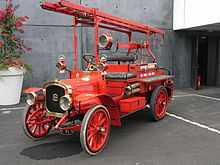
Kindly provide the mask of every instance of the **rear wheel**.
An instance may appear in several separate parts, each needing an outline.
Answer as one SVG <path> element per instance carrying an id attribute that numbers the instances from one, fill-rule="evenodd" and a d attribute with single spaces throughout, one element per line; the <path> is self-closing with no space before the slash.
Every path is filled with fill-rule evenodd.
<path id="1" fill-rule="evenodd" d="M 162 87 L 164 86 L 160 86 L 155 89 L 154 90 L 151 96 L 150 101 L 150 114 L 153 119 L 153 120 L 157 121 L 163 119 L 165 117 L 168 105 L 168 96 L 166 88 Z"/>
<path id="2" fill-rule="evenodd" d="M 110 116 L 108 111 L 105 107 L 101 105 L 97 105 L 86 113 L 82 122 L 80 134 L 80 139 L 82 147 L 89 155 L 95 155 L 102 151 L 106 145 L 107 144 L 110 132 Z"/>
<path id="3" fill-rule="evenodd" d="M 51 124 L 50 122 L 54 119 L 51 117 L 46 116 L 46 110 L 43 103 L 39 102 L 41 103 L 35 103 L 34 105 L 28 106 L 27 107 L 24 111 L 23 118 L 23 128 L 26 135 L 30 138 L 34 140 L 37 140 L 42 138 L 46 136 L 49 132 L 51 128 Z"/>

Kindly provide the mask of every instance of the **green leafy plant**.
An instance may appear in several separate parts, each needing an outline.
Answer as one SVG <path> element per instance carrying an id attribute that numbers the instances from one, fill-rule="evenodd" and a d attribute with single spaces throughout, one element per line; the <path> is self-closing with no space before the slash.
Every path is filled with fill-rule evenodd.
<path id="1" fill-rule="evenodd" d="M 6 4 L 6 8 L 0 9 L 0 70 L 9 68 L 10 67 L 25 68 L 28 70 L 30 69 L 30 65 L 25 64 L 21 58 L 21 55 L 25 54 L 26 52 L 31 50 L 31 49 L 25 46 L 24 41 L 20 38 L 18 36 L 19 33 L 24 33 L 23 26 L 24 22 L 30 19 L 26 16 L 21 16 L 19 17 L 15 15 L 15 12 L 19 6 L 18 5 L 14 6 L 12 2 L 12 0 L 5 0 Z"/>

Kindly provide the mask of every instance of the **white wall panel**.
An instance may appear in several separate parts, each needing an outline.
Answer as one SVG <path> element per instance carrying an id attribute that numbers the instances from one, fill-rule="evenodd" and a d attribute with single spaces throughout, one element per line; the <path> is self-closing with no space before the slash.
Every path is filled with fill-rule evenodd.
<path id="1" fill-rule="evenodd" d="M 219 23 L 220 21 L 220 12 L 219 8 L 220 4 L 220 0 L 174 0 L 174 8 L 173 12 L 174 17 L 173 22 L 173 26 L 174 30 L 184 29 L 189 28 L 211 24 Z"/>

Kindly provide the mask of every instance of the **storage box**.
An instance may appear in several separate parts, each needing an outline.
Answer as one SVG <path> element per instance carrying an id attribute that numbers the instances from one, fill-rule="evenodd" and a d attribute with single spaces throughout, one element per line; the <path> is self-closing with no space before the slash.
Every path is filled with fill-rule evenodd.
<path id="1" fill-rule="evenodd" d="M 120 103 L 120 111 L 124 113 L 135 112 L 133 111 L 139 110 L 144 108 L 145 106 L 146 100 L 145 102 L 145 97 L 131 97 L 133 98 L 123 99 L 125 100 L 120 100 L 119 105 Z"/>

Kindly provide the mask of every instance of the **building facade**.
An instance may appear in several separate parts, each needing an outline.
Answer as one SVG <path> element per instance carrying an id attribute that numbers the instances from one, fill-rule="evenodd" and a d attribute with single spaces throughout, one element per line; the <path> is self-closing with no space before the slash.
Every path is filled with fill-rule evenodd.
<path id="1" fill-rule="evenodd" d="M 220 1 L 216 0 L 211 1 L 187 0 L 174 0 L 173 19 L 173 29 L 178 33 L 185 33 L 187 37 L 191 39 L 191 86 L 194 86 L 197 78 L 200 77 L 203 85 L 208 86 L 220 86 L 220 54 L 219 49 L 220 44 L 219 40 L 220 32 L 219 34 L 220 26 L 220 12 L 218 8 Z"/>
<path id="2" fill-rule="evenodd" d="M 197 78 L 200 74 L 205 85 L 211 85 L 215 86 L 220 85 L 220 81 L 218 77 L 219 73 L 218 69 L 219 65 L 218 58 L 219 54 L 218 47 L 220 46 L 218 36 L 218 32 L 208 30 L 204 31 L 203 28 L 204 24 L 198 23 L 200 25 L 195 25 L 193 21 L 185 19 L 192 16 L 187 14 L 189 9 L 186 11 L 187 0 L 139 0 L 135 1 L 131 0 L 74 0 L 74 2 L 87 6 L 98 8 L 114 15 L 137 21 L 143 23 L 165 30 L 165 37 L 164 44 L 154 49 L 157 58 L 160 65 L 169 68 L 175 76 L 175 83 L 177 88 L 183 88 L 194 87 Z M 14 2 L 20 5 L 18 12 L 19 15 L 26 15 L 30 17 L 30 19 L 25 26 L 25 33 L 21 35 L 24 38 L 27 45 L 32 48 L 31 52 L 24 56 L 26 62 L 30 63 L 32 66 L 32 74 L 26 78 L 24 86 L 40 86 L 44 82 L 57 77 L 55 66 L 57 59 L 61 54 L 66 56 L 68 62 L 68 66 L 71 67 L 73 61 L 72 56 L 73 52 L 72 47 L 72 38 L 71 17 L 56 13 L 46 11 L 40 8 L 40 3 L 35 0 L 14 0 Z M 79 44 L 80 55 L 90 52 L 91 48 L 91 31 L 83 27 L 78 27 L 79 40 L 80 46 Z M 137 41 L 143 39 L 137 35 L 133 37 Z M 79 61 L 80 66 L 84 65 L 79 57 Z M 4 1 L 0 1 L 1 7 Z M 198 65 L 200 65 L 206 69 L 202 69 Z M 201 28 L 194 28 L 198 26 Z"/>

